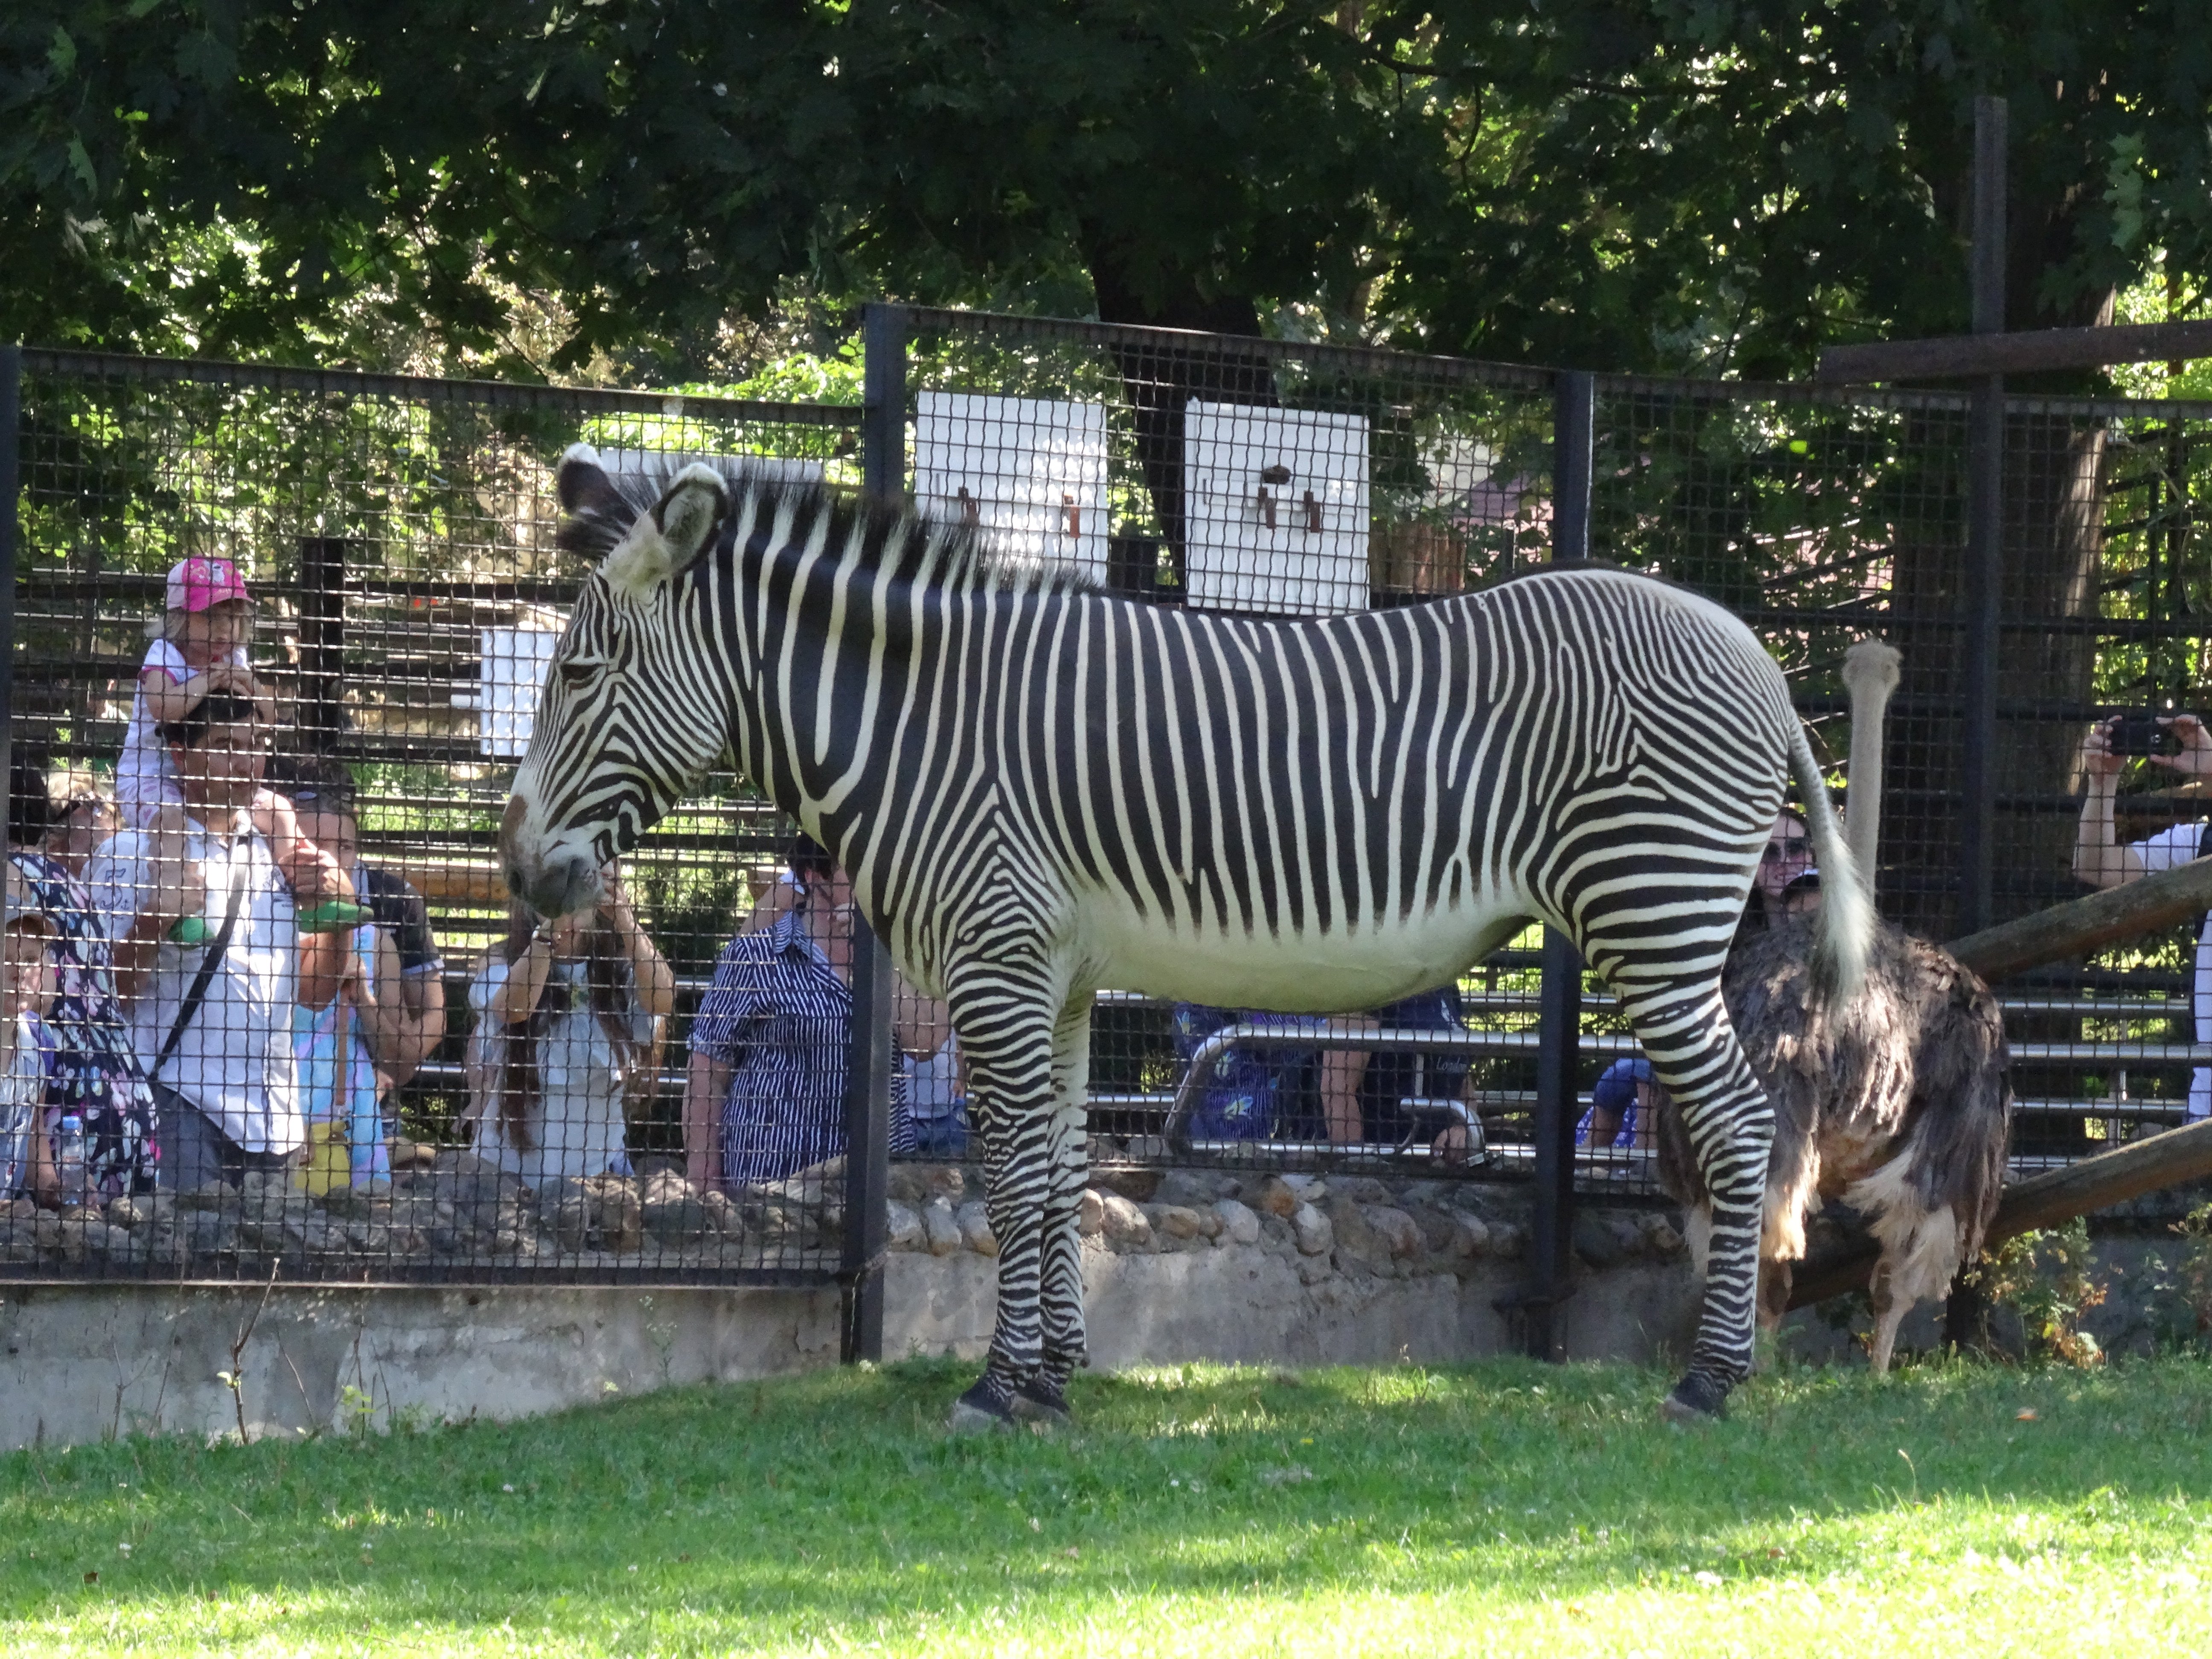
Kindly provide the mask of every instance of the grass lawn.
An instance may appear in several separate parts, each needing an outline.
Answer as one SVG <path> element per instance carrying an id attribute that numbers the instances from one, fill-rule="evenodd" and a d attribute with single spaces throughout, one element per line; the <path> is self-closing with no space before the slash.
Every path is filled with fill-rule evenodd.
<path id="1" fill-rule="evenodd" d="M 1620 1366 L 1547 1369 L 1524 1363 L 1282 1374 L 1202 1366 L 1078 1379 L 1076 1431 L 955 1440 L 938 1425 L 967 1372 L 930 1363 L 665 1395 L 529 1423 L 241 1447 L 153 1439 L 0 1457 L 0 1652 L 654 1654 L 876 1650 L 1109 1654 L 1348 1653 L 1912 1655 L 2204 1653 L 2212 1631 L 2212 1365 L 2172 1358 L 2092 1373 L 1964 1365 L 1768 1376 L 1740 1392 L 1730 1422 L 1689 1434 L 1657 1425 L 1661 1376 Z"/>

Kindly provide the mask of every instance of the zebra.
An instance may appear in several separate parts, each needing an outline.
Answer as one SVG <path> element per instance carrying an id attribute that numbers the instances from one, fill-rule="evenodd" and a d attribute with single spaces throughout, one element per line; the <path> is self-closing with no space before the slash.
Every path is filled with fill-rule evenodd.
<path id="1" fill-rule="evenodd" d="M 1853 992 L 1873 915 L 1780 670 L 1741 621 L 1687 589 L 1608 566 L 1547 567 L 1485 590 L 1398 610 L 1283 623 L 1197 613 L 1112 597 L 1053 561 L 1020 558 L 911 507 L 695 462 L 670 477 L 612 476 L 580 444 L 558 465 L 559 545 L 597 558 L 554 655 L 498 836 L 509 887 L 547 915 L 592 902 L 599 872 L 726 757 L 848 872 L 858 906 L 914 985 L 945 1000 L 965 1056 L 999 1261 L 995 1325 L 983 1373 L 952 1407 L 956 1427 L 1066 1417 L 1066 1384 L 1085 1359 L 1079 1239 L 1091 1006 L 1098 988 L 1321 1014 L 1374 1006 L 1452 980 L 1534 921 L 1562 929 L 1613 991 L 1687 1125 L 1713 1205 L 1708 1277 L 1689 1364 L 1662 1407 L 1676 1421 L 1716 1416 L 1749 1367 L 1771 1114 L 1723 1007 L 1720 970 L 1785 786 L 1796 779 L 1824 876 L 1818 982 L 1832 1000 Z"/>

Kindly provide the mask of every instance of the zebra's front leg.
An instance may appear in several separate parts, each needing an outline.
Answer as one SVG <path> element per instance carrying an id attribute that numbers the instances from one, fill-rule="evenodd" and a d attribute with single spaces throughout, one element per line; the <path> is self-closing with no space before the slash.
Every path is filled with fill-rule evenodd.
<path id="1" fill-rule="evenodd" d="M 951 1000 L 954 1019 L 968 1062 L 971 1124 L 982 1145 L 987 1212 L 999 1248 L 994 1328 L 983 1376 L 953 1404 L 951 1424 L 957 1430 L 988 1427 L 1013 1422 L 1018 1394 L 1036 1377 L 1043 1359 L 1042 1291 L 1047 1221 L 1053 1188 L 1054 1099 L 1052 1058 L 1053 1005 L 1048 999 L 1030 1006 L 1011 1006 L 1003 981 L 994 986 L 987 1006 L 965 1008 L 956 990 Z"/>
<path id="2" fill-rule="evenodd" d="M 1772 1109 L 1738 1042 L 1716 983 L 1692 994 L 1628 999 L 1628 1012 L 1658 1079 L 1673 1097 L 1690 1139 L 1711 1204 L 1704 1299 L 1688 1370 L 1668 1395 L 1663 1409 L 1673 1420 L 1698 1420 L 1722 1415 L 1728 1394 L 1752 1370 L 1759 1277 L 1759 1253 L 1773 1130 Z"/>

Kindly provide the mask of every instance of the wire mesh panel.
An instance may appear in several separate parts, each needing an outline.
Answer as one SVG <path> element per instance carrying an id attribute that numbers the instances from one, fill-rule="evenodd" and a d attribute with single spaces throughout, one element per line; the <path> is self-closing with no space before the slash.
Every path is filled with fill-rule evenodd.
<path id="1" fill-rule="evenodd" d="M 1550 557 L 1552 378 L 1547 372 L 1382 352 L 1086 324 L 922 311 L 910 314 L 914 487 L 924 507 L 973 523 L 1011 556 L 1077 564 L 1117 593 L 1154 605 L 1264 620 L 1332 616 L 1453 595 L 1540 564 Z M 1535 941 L 1532 934 L 1458 988 L 1338 1019 L 1164 1001 L 1128 989 L 1101 993 L 1093 1012 L 1090 1083 L 1094 1158 L 1296 1168 L 1358 1161 L 1462 1172 L 1526 1163 L 1533 1074 Z"/>
<path id="2" fill-rule="evenodd" d="M 508 902 L 495 847 L 509 782 L 584 567 L 556 548 L 555 466 L 568 445 L 592 444 L 611 476 L 650 479 L 696 459 L 730 458 L 781 476 L 856 484 L 859 410 L 27 353 L 21 391 L 11 815 L 15 890 L 49 939 L 58 984 L 11 988 L 18 1021 L 6 1271 L 136 1277 L 699 1282 L 825 1277 L 839 1262 L 852 916 L 848 890 L 763 801 L 719 772 L 610 872 L 596 909 L 548 921 Z"/>
<path id="3" fill-rule="evenodd" d="M 1999 716 L 1993 741 L 1975 735 L 1966 696 L 1978 635 L 1969 619 L 1970 400 L 1959 395 L 1600 377 L 1595 422 L 1589 539 L 1593 556 L 1668 577 L 1719 600 L 1749 623 L 1787 672 L 1839 805 L 1846 806 L 1850 723 L 1839 666 L 1850 644 L 1875 635 L 1899 647 L 1904 680 L 1888 708 L 1876 897 L 1885 917 L 1936 941 L 1960 936 L 1971 884 L 1985 879 L 2000 921 L 2081 894 L 2074 854 L 2084 801 L 2079 744 L 2093 717 L 2189 708 L 2205 675 L 2191 501 L 2201 468 L 2190 440 L 2203 406 L 2011 399 L 2006 420 L 2000 626 L 1987 647 Z M 1334 614 L 1477 590 L 1549 556 L 1553 377 L 1522 370 L 1287 343 L 928 312 L 915 313 L 916 480 L 959 479 L 940 495 L 1027 556 L 1095 562 L 1096 507 L 1103 447 L 1109 586 L 1152 602 L 1263 618 Z M 1397 1020 L 1323 1021 L 1103 993 L 1094 1015 L 1091 1080 L 1101 1157 L 1295 1164 L 1389 1156 L 1492 1175 L 1530 1162 L 1540 939 L 1534 929 L 1467 975 L 1430 1030 L 1454 1032 L 1448 1060 L 1407 1047 L 1377 1073 L 1407 1102 L 1449 1094 L 1483 1152 L 1462 1164 L 1443 1157 L 1449 1120 L 1376 1108 L 1366 1038 Z M 2142 1124 L 2179 1121 L 2194 1070 L 2189 1018 L 2191 932 L 2003 987 L 2022 1115 L 2014 1148 L 2026 1164 L 2082 1155 Z M 1650 1177 L 1649 1080 L 1609 994 L 1586 981 L 1579 1073 L 1585 1179 L 1639 1187 Z M 2114 833 L 2148 859 L 2172 858 L 2202 811 L 2148 763 L 2130 760 Z M 1818 876 L 1802 820 L 1785 814 L 1757 879 L 1747 927 L 1818 904 Z M 1029 498 L 1060 505 L 1021 520 L 975 507 L 1018 476 Z M 945 424 L 928 411 L 996 398 L 994 423 Z M 1977 876 L 1968 821 L 1978 805 L 1992 817 L 1988 869 Z M 1977 758 L 1986 799 L 1967 794 Z"/>

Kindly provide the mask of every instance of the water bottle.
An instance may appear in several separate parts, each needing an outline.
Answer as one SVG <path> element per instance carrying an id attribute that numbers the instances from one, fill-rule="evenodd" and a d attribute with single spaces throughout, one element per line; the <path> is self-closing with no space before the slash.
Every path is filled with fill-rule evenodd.
<path id="1" fill-rule="evenodd" d="M 71 1113 L 62 1116 L 55 1139 L 55 1158 L 60 1201 L 64 1206 L 82 1205 L 85 1199 L 88 1149 L 82 1116 Z"/>

